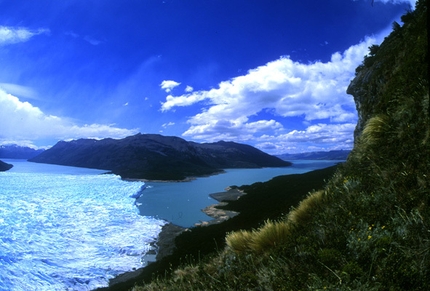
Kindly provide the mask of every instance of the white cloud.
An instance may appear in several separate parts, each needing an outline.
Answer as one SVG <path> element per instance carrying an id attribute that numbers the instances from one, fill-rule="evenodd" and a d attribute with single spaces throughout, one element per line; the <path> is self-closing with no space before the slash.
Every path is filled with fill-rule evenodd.
<path id="1" fill-rule="evenodd" d="M 314 151 L 323 151 L 341 149 L 351 149 L 353 142 L 352 132 L 355 130 L 355 123 L 333 124 L 327 124 L 317 123 L 319 124 L 312 125 L 303 130 L 293 130 L 287 133 L 274 136 L 270 135 L 264 135 L 260 137 L 256 145 L 256 147 L 268 152 L 277 153 L 287 153 Z"/>
<path id="2" fill-rule="evenodd" d="M 195 89 L 193 87 L 189 86 L 187 86 L 185 90 L 185 92 L 188 92 L 189 93 L 193 91 Z"/>
<path id="3" fill-rule="evenodd" d="M 9 83 L 0 83 L 0 89 L 3 89 L 11 94 L 16 95 L 20 97 L 24 97 L 30 99 L 39 99 L 36 92 L 30 87 Z"/>
<path id="4" fill-rule="evenodd" d="M 26 28 L 17 28 L 2 26 L 0 26 L 0 45 L 4 45 L 11 44 L 28 41 L 30 38 L 36 35 L 43 34 L 47 34 L 49 33 L 49 29 L 44 29 L 30 30 Z"/>
<path id="5" fill-rule="evenodd" d="M 163 80 L 161 84 L 160 85 L 161 89 L 165 90 L 167 93 L 171 92 L 172 89 L 182 84 L 172 80 Z"/>
<path id="6" fill-rule="evenodd" d="M 168 126 L 172 126 L 176 124 L 173 122 L 168 122 L 170 123 L 166 123 L 162 124 L 163 129 L 164 128 L 167 128 Z"/>
<path id="7" fill-rule="evenodd" d="M 417 0 L 374 0 L 374 2 L 381 2 L 385 4 L 388 3 L 398 4 L 403 3 L 409 3 L 414 10 L 415 6 L 415 5 L 417 1 Z"/>
<path id="8" fill-rule="evenodd" d="M 286 56 L 249 71 L 246 75 L 240 76 L 228 81 L 221 82 L 217 88 L 206 91 L 197 91 L 179 96 L 167 96 L 161 107 L 162 111 L 168 111 L 175 107 L 189 106 L 202 101 L 208 101 L 210 108 L 202 113 L 207 121 L 219 115 L 232 117 L 241 116 L 248 116 L 256 114 L 263 108 L 272 108 L 278 116 L 292 116 L 305 115 L 306 120 L 312 120 L 326 118 L 338 118 L 343 119 L 351 112 L 344 107 L 355 107 L 352 98 L 344 92 L 350 81 L 354 76 L 356 67 L 362 62 L 364 56 L 368 51 L 368 47 L 376 41 L 372 38 L 368 38 L 360 44 L 351 47 L 343 53 L 336 53 L 332 55 L 331 61 L 326 63 L 318 62 L 310 64 L 305 64 L 294 62 Z"/>
<path id="9" fill-rule="evenodd" d="M 46 114 L 39 109 L 28 102 L 22 102 L 16 97 L 0 89 L 0 142 L 11 141 L 21 141 L 26 142 L 41 139 L 50 139 L 63 140 L 81 138 L 103 138 L 107 137 L 116 138 L 122 138 L 137 133 L 138 129 L 127 129 L 115 127 L 114 125 L 92 124 L 78 125 L 66 118 Z"/>
<path id="10" fill-rule="evenodd" d="M 291 117 L 299 117 L 310 123 L 323 123 L 355 124 L 356 120 L 355 104 L 352 97 L 346 94 L 346 88 L 355 75 L 355 68 L 362 63 L 363 57 L 367 54 L 369 46 L 377 42 L 375 38 L 368 37 L 357 45 L 352 46 L 342 53 L 337 52 L 333 54 L 330 61 L 325 63 L 317 62 L 306 64 L 292 61 L 289 57 L 283 57 L 252 70 L 246 74 L 220 83 L 218 87 L 207 91 L 196 91 L 178 96 L 168 95 L 160 110 L 165 112 L 178 107 L 201 105 L 201 112 L 188 118 L 189 128 L 183 135 L 191 138 L 208 140 L 231 139 L 245 141 L 252 138 L 256 138 L 268 132 L 278 135 L 285 130 L 287 119 Z M 303 136 L 302 142 L 308 138 L 310 133 L 303 132 L 296 132 L 293 136 Z M 352 138 L 353 127 L 348 127 L 348 137 Z M 261 112 L 265 114 L 265 118 L 255 120 Z M 267 119 L 267 113 L 273 117 Z M 327 132 L 334 136 L 336 132 Z"/>

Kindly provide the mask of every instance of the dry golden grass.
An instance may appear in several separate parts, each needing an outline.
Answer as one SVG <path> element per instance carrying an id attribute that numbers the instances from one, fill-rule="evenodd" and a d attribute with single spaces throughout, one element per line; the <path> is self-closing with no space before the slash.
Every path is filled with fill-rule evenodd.
<path id="1" fill-rule="evenodd" d="M 290 224 L 286 221 L 276 222 L 268 221 L 259 229 L 251 232 L 247 231 L 239 231 L 228 234 L 226 238 L 226 243 L 229 249 L 237 253 L 243 253 L 247 252 L 258 253 L 262 253 L 274 247 L 282 245 L 288 238 L 291 232 L 291 228 Z"/>
<path id="2" fill-rule="evenodd" d="M 366 146 L 370 146 L 378 144 L 384 133 L 386 133 L 389 129 L 389 121 L 387 116 L 385 115 L 380 114 L 368 120 L 363 130 L 361 138 L 361 142 Z"/>
<path id="3" fill-rule="evenodd" d="M 325 191 L 321 190 L 311 194 L 305 199 L 300 202 L 299 206 L 291 211 L 288 216 L 288 221 L 290 221 L 294 226 L 298 226 L 307 224 L 311 220 L 314 212 L 319 210 L 323 203 L 324 203 Z"/>
<path id="4" fill-rule="evenodd" d="M 247 231 L 242 230 L 230 233 L 226 236 L 226 243 L 229 248 L 233 251 L 238 253 L 242 253 L 250 250 L 250 243 L 252 239 L 253 235 L 252 233 L 248 231 Z"/>
<path id="5" fill-rule="evenodd" d="M 252 238 L 249 244 L 252 251 L 256 253 L 262 253 L 273 248 L 281 245 L 285 243 L 288 239 L 291 233 L 291 227 L 289 223 L 285 221 L 278 222 L 266 221 L 265 225 L 257 231 L 252 232 Z"/>

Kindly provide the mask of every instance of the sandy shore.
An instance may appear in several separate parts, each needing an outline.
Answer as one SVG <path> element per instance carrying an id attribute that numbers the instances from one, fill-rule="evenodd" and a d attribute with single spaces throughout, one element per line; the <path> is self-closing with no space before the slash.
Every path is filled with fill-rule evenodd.
<path id="1" fill-rule="evenodd" d="M 209 196 L 218 201 L 219 203 L 211 205 L 201 210 L 206 214 L 214 219 L 213 220 L 207 221 L 202 221 L 194 225 L 198 226 L 206 226 L 222 222 L 239 214 L 238 212 L 219 209 L 216 207 L 226 205 L 230 201 L 238 200 L 241 196 L 247 194 L 242 191 L 236 188 L 227 188 L 226 191 L 210 194 Z"/>

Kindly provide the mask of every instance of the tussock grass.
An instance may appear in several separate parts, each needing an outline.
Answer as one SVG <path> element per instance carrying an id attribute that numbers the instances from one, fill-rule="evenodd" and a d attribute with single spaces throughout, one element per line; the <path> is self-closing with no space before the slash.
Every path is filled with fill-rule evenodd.
<path id="1" fill-rule="evenodd" d="M 248 252 L 259 254 L 259 253 L 270 252 L 272 248 L 282 246 L 287 241 L 291 231 L 291 224 L 286 221 L 274 222 L 267 220 L 263 226 L 260 229 L 252 231 L 239 231 L 231 233 L 226 236 L 226 243 L 229 249 L 237 253 L 242 254 Z"/>
<path id="2" fill-rule="evenodd" d="M 325 193 L 323 190 L 321 190 L 310 194 L 305 200 L 301 201 L 298 207 L 293 209 L 288 215 L 288 220 L 294 225 L 299 227 L 303 226 L 313 219 L 314 214 L 323 206 Z"/>
<path id="3" fill-rule="evenodd" d="M 231 250 L 238 253 L 243 253 L 247 251 L 251 251 L 251 249 L 250 244 L 253 237 L 252 233 L 248 231 L 241 230 L 239 231 L 233 232 L 227 235 L 226 238 L 226 244 L 230 250 Z"/>
<path id="4" fill-rule="evenodd" d="M 287 241 L 289 236 L 291 232 L 291 226 L 288 222 L 284 221 L 278 222 L 266 221 L 263 227 L 258 230 L 252 233 L 252 238 L 249 244 L 252 251 L 256 253 L 270 252 L 272 248 L 278 247 L 283 245 Z"/>
<path id="5" fill-rule="evenodd" d="M 361 146 L 373 146 L 378 144 L 384 139 L 384 135 L 388 133 L 390 129 L 390 123 L 387 115 L 381 114 L 376 116 L 369 119 L 366 124 L 363 130 L 362 135 L 360 140 L 364 144 Z"/>

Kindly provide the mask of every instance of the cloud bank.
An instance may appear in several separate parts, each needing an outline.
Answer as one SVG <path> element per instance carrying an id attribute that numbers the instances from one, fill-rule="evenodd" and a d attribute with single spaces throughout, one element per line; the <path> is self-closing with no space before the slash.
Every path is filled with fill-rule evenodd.
<path id="1" fill-rule="evenodd" d="M 352 96 L 346 94 L 347 87 L 354 76 L 356 67 L 362 63 L 363 57 L 367 54 L 369 45 L 377 43 L 376 38 L 368 37 L 360 43 L 349 48 L 342 53 L 337 52 L 332 55 L 330 61 L 325 63 L 318 61 L 306 64 L 295 62 L 288 57 L 282 57 L 265 65 L 248 71 L 246 75 L 241 76 L 220 83 L 218 87 L 210 90 L 190 92 L 179 96 L 168 95 L 161 106 L 161 111 L 166 112 L 178 107 L 185 107 L 196 106 L 200 107 L 200 113 L 190 117 L 187 121 L 190 126 L 182 135 L 195 139 L 208 140 L 232 139 L 241 141 L 256 140 L 260 148 L 286 149 L 298 143 L 306 143 L 310 141 L 320 143 L 322 148 L 328 147 L 332 148 L 338 146 L 351 147 L 353 132 L 357 119 L 355 105 Z M 289 131 L 288 128 L 296 128 L 288 124 L 299 119 L 306 129 Z"/>
<path id="2" fill-rule="evenodd" d="M 5 92 L 4 90 L 0 89 L 0 143 L 28 143 L 28 141 L 36 141 L 41 139 L 64 140 L 83 138 L 104 138 L 108 137 L 115 138 L 121 138 L 138 133 L 138 129 L 127 129 L 115 127 L 113 125 L 93 124 L 78 125 L 68 119 L 46 114 L 39 109 L 28 102 L 22 102 L 19 98 Z"/>

